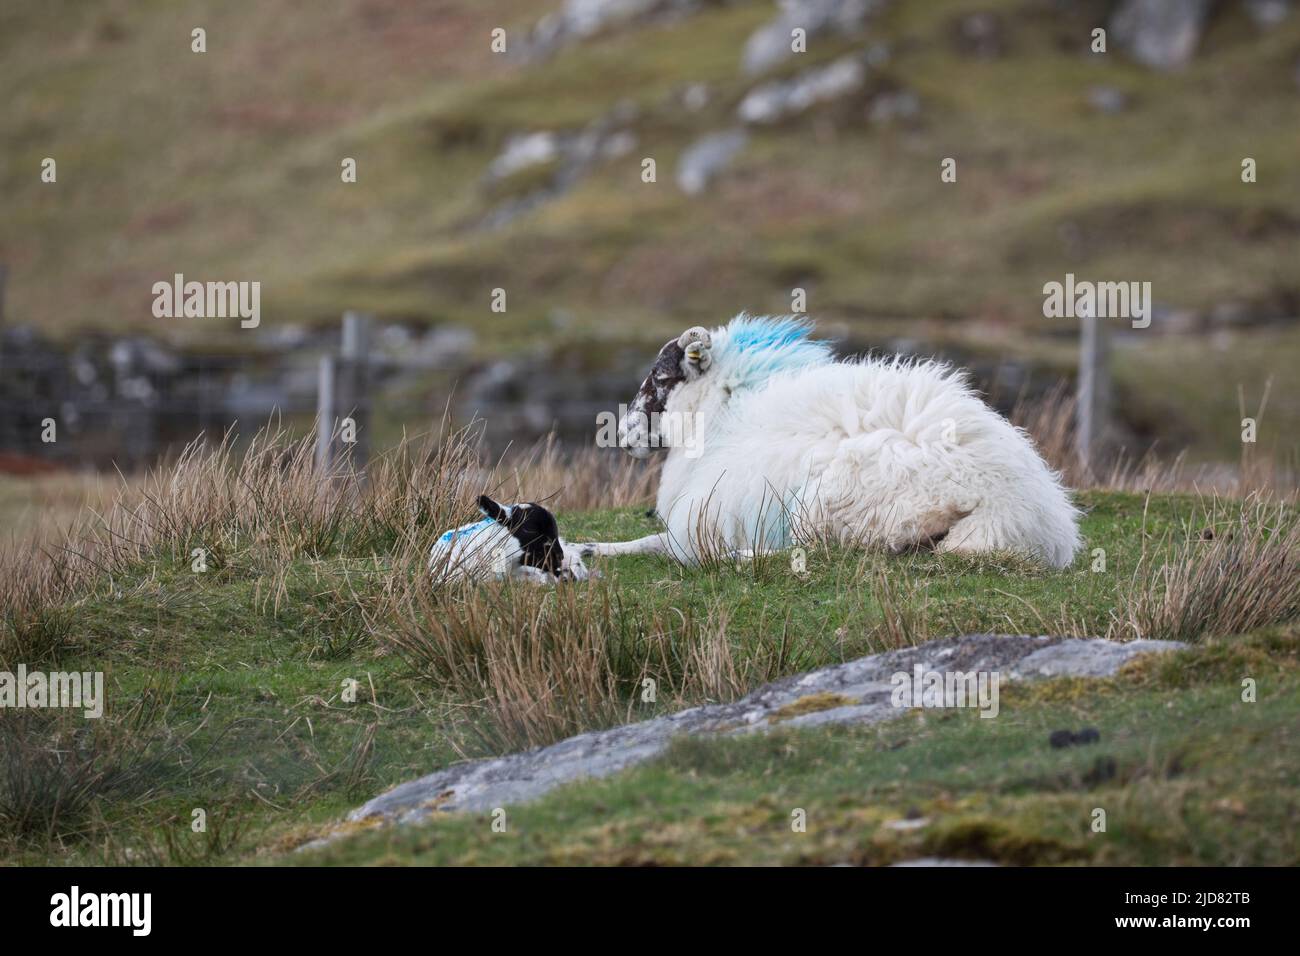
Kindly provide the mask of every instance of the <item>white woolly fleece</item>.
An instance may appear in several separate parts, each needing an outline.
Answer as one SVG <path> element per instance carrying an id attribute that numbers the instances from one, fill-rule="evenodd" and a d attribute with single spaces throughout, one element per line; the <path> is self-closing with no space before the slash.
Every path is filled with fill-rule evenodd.
<path id="1" fill-rule="evenodd" d="M 674 389 L 668 398 L 662 439 L 669 445 L 656 508 L 667 524 L 670 550 L 682 561 L 697 561 L 702 553 L 701 520 L 730 548 L 782 547 L 814 535 L 827 535 L 844 542 L 903 548 L 943 535 L 940 551 L 977 552 L 1006 549 L 1058 568 L 1069 565 L 1080 546 L 1077 510 L 1026 434 L 981 401 L 961 374 L 940 363 L 874 358 L 835 362 L 801 336 L 765 340 L 754 331 L 766 321 L 787 329 L 790 321 L 740 318 L 714 331 L 710 370 Z M 678 430 L 695 415 L 703 437 L 695 458 L 686 457 Z M 788 368 L 771 349 L 790 352 Z M 746 343 L 727 342 L 734 328 Z"/>

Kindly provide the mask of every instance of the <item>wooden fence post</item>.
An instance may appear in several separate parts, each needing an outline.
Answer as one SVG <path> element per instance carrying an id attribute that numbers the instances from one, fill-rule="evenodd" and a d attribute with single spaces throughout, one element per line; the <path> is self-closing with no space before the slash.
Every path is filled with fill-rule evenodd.
<path id="1" fill-rule="evenodd" d="M 370 338 L 371 316 L 357 312 L 349 311 L 344 313 L 343 319 L 340 373 L 338 379 L 337 410 L 340 415 L 351 418 L 355 427 L 355 440 L 343 452 L 349 459 L 353 470 L 362 471 L 368 460 L 370 417 L 371 404 L 369 390 Z"/>
<path id="2" fill-rule="evenodd" d="M 333 464 L 332 446 L 335 421 L 335 357 L 327 354 L 320 358 L 318 377 L 316 465 L 318 472 L 324 475 L 329 474 Z"/>
<path id="3" fill-rule="evenodd" d="M 1098 318 L 1092 309 L 1086 314 L 1080 314 L 1080 345 L 1076 418 L 1076 449 L 1081 467 L 1087 472 L 1095 473 L 1094 466 L 1101 458 L 1108 422 L 1110 403 L 1109 342 L 1104 319 Z"/>

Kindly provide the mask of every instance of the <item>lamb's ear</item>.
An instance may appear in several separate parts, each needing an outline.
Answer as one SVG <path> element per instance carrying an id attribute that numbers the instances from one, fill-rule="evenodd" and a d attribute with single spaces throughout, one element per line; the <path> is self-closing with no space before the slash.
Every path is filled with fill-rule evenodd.
<path id="1" fill-rule="evenodd" d="M 480 495 L 478 499 L 478 506 L 484 515 L 500 523 L 505 523 L 508 517 L 508 513 L 496 502 L 486 495 Z"/>
<path id="2" fill-rule="evenodd" d="M 711 363 L 710 351 L 711 347 L 711 333 L 702 327 L 697 326 L 689 329 L 678 338 L 678 345 L 684 350 L 683 364 L 684 370 L 688 369 L 700 373 L 706 372 Z"/>

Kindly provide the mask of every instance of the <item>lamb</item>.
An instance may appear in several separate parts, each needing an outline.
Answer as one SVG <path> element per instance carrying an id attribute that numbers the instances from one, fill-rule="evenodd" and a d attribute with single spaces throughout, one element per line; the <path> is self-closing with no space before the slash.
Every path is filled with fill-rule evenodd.
<path id="1" fill-rule="evenodd" d="M 895 552 L 930 546 L 941 552 L 1013 551 L 1052 568 L 1068 567 L 1079 548 L 1078 515 L 1059 479 L 1034 449 L 1030 438 L 979 399 L 963 373 L 939 362 L 867 357 L 836 362 L 827 343 L 810 339 L 811 323 L 794 317 L 752 317 L 742 314 L 713 331 L 695 326 L 663 346 L 651 371 L 619 423 L 619 444 L 636 458 L 648 457 L 655 448 L 667 448 L 656 508 L 666 531 L 630 542 L 580 544 L 584 556 L 664 552 L 685 563 L 697 563 L 707 548 L 719 544 L 737 552 L 781 548 L 820 536 L 855 546 L 879 546 Z"/>
<path id="2" fill-rule="evenodd" d="M 440 580 L 477 580 L 489 577 L 520 580 L 538 584 L 587 579 L 589 575 L 578 549 L 566 543 L 559 535 L 556 519 L 550 511 L 534 502 L 502 506 L 485 494 L 477 499 L 485 519 L 444 532 L 431 548 L 430 569 Z"/>

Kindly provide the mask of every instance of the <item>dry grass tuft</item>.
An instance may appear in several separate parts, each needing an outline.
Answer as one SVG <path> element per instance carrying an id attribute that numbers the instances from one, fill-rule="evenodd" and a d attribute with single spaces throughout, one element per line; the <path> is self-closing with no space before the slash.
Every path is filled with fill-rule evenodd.
<path id="1" fill-rule="evenodd" d="M 0 734 L 0 838 L 10 841 L 42 842 L 72 836 L 88 825 L 100 800 L 126 795 L 138 803 L 148 800 L 183 754 L 186 737 L 176 735 L 165 723 L 170 704 L 170 690 L 152 686 L 139 695 L 124 713 L 91 720 L 47 710 L 15 712 L 4 715 L 4 732 Z"/>
<path id="2" fill-rule="evenodd" d="M 1166 459 L 1153 446 L 1137 456 L 1123 447 L 1090 466 L 1080 460 L 1075 443 L 1076 397 L 1063 382 L 1035 402 L 1021 398 L 1013 408 L 1010 420 L 1028 433 L 1042 456 L 1070 488 L 1134 492 L 1172 492 L 1213 493 L 1243 497 L 1258 491 L 1293 496 L 1297 486 L 1295 471 L 1273 454 L 1260 449 L 1258 444 L 1243 442 L 1240 463 L 1230 463 L 1191 465 L 1183 452 Z M 1259 408 L 1254 414 L 1257 423 L 1262 420 L 1269 396 L 1267 387 Z M 1246 416 L 1243 399 L 1241 415 Z"/>
<path id="3" fill-rule="evenodd" d="M 648 503 L 655 474 L 632 460 L 588 449 L 567 460 L 555 441 L 544 441 L 505 460 L 490 463 L 483 453 L 480 426 L 452 429 L 445 425 L 437 433 L 404 440 L 372 461 L 362 474 L 345 465 L 324 476 L 314 467 L 315 435 L 297 440 L 281 427 L 263 429 L 242 452 L 232 433 L 218 443 L 192 442 L 177 457 L 135 480 L 123 480 L 114 499 L 103 509 L 88 507 L 66 527 L 39 526 L 0 549 L 0 664 L 23 661 L 30 665 L 56 657 L 69 635 L 65 606 L 98 585 L 148 561 L 188 565 L 200 549 L 209 568 L 221 569 L 236 550 L 252 565 L 274 570 L 297 558 L 318 558 L 335 553 L 388 554 L 403 540 L 427 540 L 475 514 L 474 499 L 481 493 L 543 501 L 567 510 Z"/>
<path id="4" fill-rule="evenodd" d="M 1208 634 L 1223 635 L 1241 634 L 1266 626 L 1290 622 L 1300 616 L 1300 523 L 1292 507 L 1255 495 L 1243 501 L 1203 501 L 1178 538 L 1168 537 L 1159 547 L 1145 547 L 1128 584 L 1121 592 L 1110 636 L 1191 641 Z"/>

